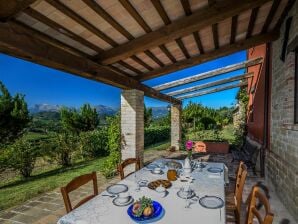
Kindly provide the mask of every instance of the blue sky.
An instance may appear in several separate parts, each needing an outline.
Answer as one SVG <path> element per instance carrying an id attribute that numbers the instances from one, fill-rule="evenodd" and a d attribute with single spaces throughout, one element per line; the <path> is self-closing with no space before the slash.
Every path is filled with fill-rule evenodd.
<path id="1" fill-rule="evenodd" d="M 119 107 L 121 90 L 115 87 L 107 85 L 46 67 L 2 54 L 0 52 L 0 79 L 6 86 L 12 94 L 20 93 L 24 94 L 29 107 L 41 103 L 54 104 L 78 107 L 85 103 L 96 105 L 100 104 L 115 107 Z M 246 60 L 246 52 L 242 51 L 225 57 L 196 66 L 166 75 L 161 77 L 144 82 L 146 85 L 153 86 L 185 77 L 190 76 Z M 201 103 L 204 105 L 215 108 L 223 106 L 231 106 L 235 101 L 236 89 L 226 91 L 190 99 L 184 101 L 185 106 L 189 101 Z M 183 88 L 194 85 L 216 80 L 220 78 L 227 77 L 243 73 L 244 69 L 226 74 L 210 79 L 197 82 L 168 90 L 163 92 L 168 92 L 175 89 Z M 165 102 L 145 97 L 145 104 L 150 107 L 155 106 L 166 106 L 169 105 Z"/>

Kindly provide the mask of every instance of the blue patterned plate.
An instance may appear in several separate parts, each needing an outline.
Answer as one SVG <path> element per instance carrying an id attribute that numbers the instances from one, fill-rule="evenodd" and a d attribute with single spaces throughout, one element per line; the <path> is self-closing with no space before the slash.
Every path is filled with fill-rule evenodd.
<path id="1" fill-rule="evenodd" d="M 141 223 L 145 221 L 152 221 L 159 217 L 162 213 L 163 212 L 163 208 L 159 202 L 153 201 L 152 204 L 154 209 L 154 213 L 150 216 L 148 217 L 143 216 L 137 217 L 133 214 L 132 210 L 133 206 L 133 204 L 128 208 L 127 212 L 131 219 L 137 222 Z"/>

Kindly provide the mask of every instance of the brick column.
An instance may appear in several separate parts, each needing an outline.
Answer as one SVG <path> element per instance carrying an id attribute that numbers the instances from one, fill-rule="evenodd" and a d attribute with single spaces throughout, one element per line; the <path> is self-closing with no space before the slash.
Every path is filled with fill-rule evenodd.
<path id="1" fill-rule="evenodd" d="M 121 148 L 122 160 L 129 158 L 134 158 L 139 157 L 141 161 L 141 167 L 143 163 L 144 141 L 144 94 L 142 91 L 131 89 L 133 90 L 123 90 L 121 96 L 121 138 L 122 136 Z"/>
<path id="2" fill-rule="evenodd" d="M 182 110 L 181 105 L 171 105 L 171 146 L 178 150 L 180 149 L 181 137 L 181 116 Z"/>

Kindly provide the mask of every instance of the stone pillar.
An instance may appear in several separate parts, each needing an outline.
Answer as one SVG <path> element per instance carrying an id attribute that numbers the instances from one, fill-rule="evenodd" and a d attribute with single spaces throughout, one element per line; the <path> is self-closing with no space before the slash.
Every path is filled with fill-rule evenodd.
<path id="1" fill-rule="evenodd" d="M 180 149 L 181 137 L 181 116 L 182 110 L 181 105 L 171 105 L 171 146 L 178 150 Z"/>
<path id="2" fill-rule="evenodd" d="M 123 90 L 121 96 L 121 154 L 122 160 L 129 158 L 134 158 L 139 157 L 141 161 L 141 167 L 143 164 L 144 140 L 144 92 L 137 90 L 134 89 L 130 90 Z"/>

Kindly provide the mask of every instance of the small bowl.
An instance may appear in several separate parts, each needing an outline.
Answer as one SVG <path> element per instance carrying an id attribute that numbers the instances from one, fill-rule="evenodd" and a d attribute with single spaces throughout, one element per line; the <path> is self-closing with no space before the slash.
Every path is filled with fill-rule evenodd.
<path id="1" fill-rule="evenodd" d="M 166 188 L 162 186 L 160 186 L 155 189 L 155 190 L 159 195 L 161 197 L 165 197 L 167 193 Z"/>
<path id="2" fill-rule="evenodd" d="M 159 174 L 160 172 L 161 174 L 161 170 L 162 171 L 160 167 L 157 167 L 153 169 L 153 173 Z"/>
<path id="3" fill-rule="evenodd" d="M 129 201 L 130 197 L 129 193 L 127 192 L 121 192 L 123 193 L 119 193 L 118 198 L 118 202 L 121 203 L 125 203 Z"/>

